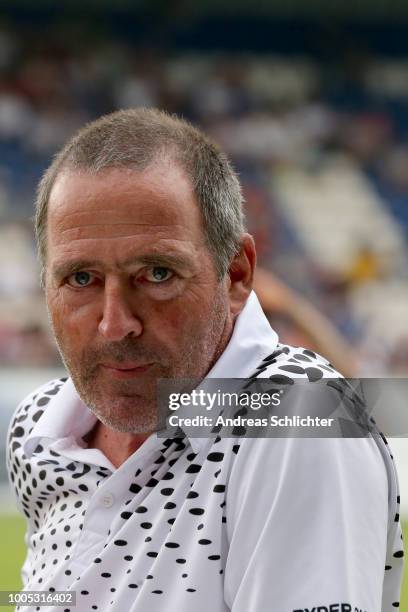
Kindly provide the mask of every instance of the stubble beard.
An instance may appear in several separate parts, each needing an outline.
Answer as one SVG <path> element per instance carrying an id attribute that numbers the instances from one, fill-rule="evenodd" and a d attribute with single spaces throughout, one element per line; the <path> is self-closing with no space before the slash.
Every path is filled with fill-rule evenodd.
<path id="1" fill-rule="evenodd" d="M 201 318 L 200 333 L 185 335 L 185 340 L 177 356 L 160 353 L 141 349 L 139 339 L 125 338 L 121 342 L 107 343 L 99 350 L 86 350 L 78 360 L 71 358 L 62 335 L 54 329 L 56 340 L 63 362 L 71 377 L 78 393 L 83 402 L 105 426 L 117 432 L 138 434 L 154 432 L 158 430 L 157 379 L 193 379 L 202 380 L 222 353 L 229 339 L 230 331 L 227 324 L 228 306 L 226 297 L 220 289 L 217 293 L 210 313 L 205 313 Z M 136 391 L 134 380 L 110 380 L 111 396 L 107 397 L 100 382 L 100 363 L 104 361 L 119 363 L 133 360 L 145 363 L 156 363 L 154 376 L 138 377 Z"/>

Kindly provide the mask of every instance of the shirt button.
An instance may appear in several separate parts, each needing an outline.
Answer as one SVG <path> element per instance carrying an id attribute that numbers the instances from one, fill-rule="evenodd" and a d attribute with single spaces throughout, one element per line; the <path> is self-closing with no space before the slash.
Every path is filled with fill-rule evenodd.
<path id="1" fill-rule="evenodd" d="M 114 496 L 111 494 L 105 494 L 101 499 L 100 501 L 101 505 L 105 507 L 106 508 L 111 508 L 114 503 Z"/>

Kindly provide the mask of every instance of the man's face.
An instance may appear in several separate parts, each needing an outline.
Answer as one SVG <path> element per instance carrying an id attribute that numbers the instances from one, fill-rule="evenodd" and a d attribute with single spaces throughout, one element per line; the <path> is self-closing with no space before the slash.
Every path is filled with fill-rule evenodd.
<path id="1" fill-rule="evenodd" d="M 111 169 L 94 174 L 66 171 L 59 176 L 51 192 L 48 215 L 48 247 L 46 277 L 46 297 L 55 335 L 63 358 L 81 398 L 106 426 L 118 431 L 136 433 L 152 431 L 156 426 L 156 382 L 158 378 L 203 378 L 225 347 L 232 329 L 227 280 L 218 282 L 213 260 L 205 244 L 201 217 L 190 182 L 183 170 L 170 161 L 160 161 L 143 171 Z"/>

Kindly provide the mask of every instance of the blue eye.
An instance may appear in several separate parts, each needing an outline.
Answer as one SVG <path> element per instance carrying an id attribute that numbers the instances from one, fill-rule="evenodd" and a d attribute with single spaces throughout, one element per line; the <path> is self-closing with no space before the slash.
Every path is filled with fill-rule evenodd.
<path id="1" fill-rule="evenodd" d="M 91 280 L 91 275 L 89 272 L 83 271 L 78 271 L 72 275 L 72 277 L 74 281 L 77 286 L 84 286 L 88 285 Z"/>
<path id="2" fill-rule="evenodd" d="M 152 268 L 151 275 L 153 279 L 152 282 L 156 282 L 157 283 L 162 282 L 171 278 L 173 274 L 168 268 L 159 266 L 154 266 L 156 267 Z"/>

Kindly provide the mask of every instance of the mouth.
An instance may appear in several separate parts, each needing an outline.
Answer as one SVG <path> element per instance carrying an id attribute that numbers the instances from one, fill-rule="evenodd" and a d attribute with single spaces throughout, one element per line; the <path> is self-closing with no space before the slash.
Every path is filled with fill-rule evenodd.
<path id="1" fill-rule="evenodd" d="M 114 378 L 124 379 L 129 378 L 133 378 L 145 373 L 153 365 L 152 363 L 144 364 L 138 364 L 128 362 L 130 363 L 122 363 L 118 364 L 112 363 L 104 363 L 100 364 L 103 371 L 104 371 Z"/>

